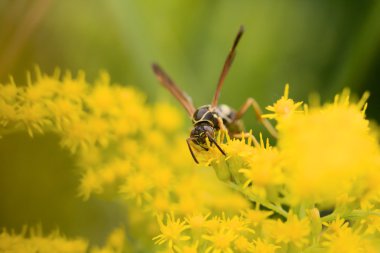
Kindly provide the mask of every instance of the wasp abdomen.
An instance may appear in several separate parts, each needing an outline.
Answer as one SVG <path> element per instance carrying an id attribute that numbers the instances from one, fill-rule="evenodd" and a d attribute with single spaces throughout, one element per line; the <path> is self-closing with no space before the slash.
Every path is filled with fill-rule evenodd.
<path id="1" fill-rule="evenodd" d="M 222 118 L 223 122 L 229 133 L 229 134 L 233 134 L 240 133 L 244 130 L 244 126 L 242 121 L 236 119 L 236 111 L 228 105 L 222 104 L 217 107 L 217 108 L 219 116 Z"/>

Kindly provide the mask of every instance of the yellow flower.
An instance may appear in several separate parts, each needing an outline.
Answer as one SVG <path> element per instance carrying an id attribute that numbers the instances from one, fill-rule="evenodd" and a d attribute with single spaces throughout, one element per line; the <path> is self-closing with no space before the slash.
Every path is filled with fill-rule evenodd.
<path id="1" fill-rule="evenodd" d="M 275 253 L 277 249 L 281 248 L 280 247 L 276 245 L 269 243 L 266 242 L 261 240 L 262 239 L 259 239 L 255 241 L 255 245 L 254 252 L 267 253 Z"/>
<path id="2" fill-rule="evenodd" d="M 126 195 L 127 199 L 135 199 L 138 206 L 142 206 L 143 200 L 148 200 L 152 199 L 152 197 L 149 191 L 151 189 L 152 185 L 152 184 L 145 174 L 140 172 L 141 173 L 131 173 L 124 184 L 121 188 L 120 191 L 121 193 Z"/>
<path id="3" fill-rule="evenodd" d="M 3 100 L 0 100 L 0 125 L 4 126 L 4 127 L 8 125 L 9 122 L 15 121 L 18 119 L 17 115 L 17 111 L 15 107 L 15 106 L 12 105 L 7 103 Z"/>
<path id="4" fill-rule="evenodd" d="M 246 159 L 252 155 L 253 148 L 251 145 L 253 141 L 251 137 L 238 139 L 236 138 L 232 139 L 226 134 L 226 143 L 222 143 L 224 133 L 219 132 L 217 139 L 221 147 L 225 152 L 228 156 L 224 156 L 215 146 L 216 145 L 211 146 L 209 151 L 200 151 L 198 155 L 200 161 L 204 161 L 205 165 L 210 165 L 214 168 L 215 172 L 220 180 L 225 181 L 232 181 L 239 182 L 245 179 L 239 172 L 239 169 L 246 167 L 247 163 Z"/>
<path id="5" fill-rule="evenodd" d="M 45 107 L 43 105 L 39 104 L 29 104 L 21 107 L 18 111 L 18 117 L 19 119 L 23 124 L 27 130 L 28 134 L 32 137 L 33 137 L 35 132 L 37 132 L 41 134 L 44 133 L 44 129 L 48 126 L 50 125 L 51 121 L 48 117 L 48 114 Z"/>
<path id="6" fill-rule="evenodd" d="M 47 109 L 49 110 L 51 115 L 54 115 L 54 122 L 56 126 L 59 131 L 62 131 L 63 128 L 68 126 L 72 121 L 81 117 L 82 115 L 82 109 L 80 104 L 74 103 L 66 99 L 61 98 L 46 102 Z"/>
<path id="7" fill-rule="evenodd" d="M 306 218 L 300 220 L 295 214 L 289 212 L 288 218 L 286 222 L 282 222 L 281 220 L 274 221 L 270 223 L 266 224 L 266 230 L 269 236 L 275 240 L 278 243 L 292 244 L 299 248 L 301 248 L 308 244 L 309 240 L 308 239 L 310 232 L 310 221 Z"/>
<path id="8" fill-rule="evenodd" d="M 60 236 L 44 237 L 34 234 L 28 238 L 4 232 L 0 235 L 0 251 L 9 246 L 11 250 L 22 252 L 36 238 L 43 243 L 33 247 L 44 253 L 42 244 L 46 245 L 46 252 L 56 252 L 49 247 L 57 238 L 62 241 L 56 244 L 62 250 L 66 247 L 73 253 L 77 248 L 87 252 L 122 252 L 145 251 L 194 253 L 199 252 L 257 252 L 270 253 L 307 251 L 336 252 L 375 252 L 379 244 L 380 154 L 378 139 L 370 130 L 364 112 L 367 94 L 358 102 L 351 103 L 347 91 L 337 97 L 334 102 L 300 110 L 300 104 L 288 98 L 289 86 L 285 87 L 284 95 L 272 106 L 267 108 L 274 113 L 264 116 L 277 120 L 278 139 L 277 146 L 271 146 L 261 138 L 259 143 L 250 131 L 244 138 L 233 139 L 222 131 L 217 132 L 216 140 L 228 156 L 225 156 L 213 144 L 208 152 L 194 144 L 194 151 L 203 165 L 211 165 L 217 173 L 208 168 L 195 166 L 186 144 L 187 132 L 181 131 L 182 115 L 178 109 L 165 103 L 151 104 L 146 103 L 146 96 L 132 87 L 127 87 L 111 83 L 109 75 L 104 72 L 94 84 L 87 83 L 82 71 L 74 79 L 69 72 L 61 81 L 57 72 L 52 76 L 43 75 L 38 70 L 36 82 L 29 80 L 27 87 L 17 87 L 11 79 L 10 84 L 0 85 L 0 123 L 2 136 L 11 132 L 23 131 L 31 134 L 48 132 L 60 137 L 62 148 L 69 149 L 81 176 L 78 194 L 85 199 L 97 194 L 107 194 L 107 199 L 125 200 L 128 229 L 116 229 L 109 237 L 104 247 L 84 248 L 72 246 L 71 241 Z M 333 212 L 323 217 L 325 209 Z M 16 244 L 24 245 L 18 249 Z"/>
<path id="9" fill-rule="evenodd" d="M 366 191 L 371 190 L 366 180 L 367 173 L 378 169 L 379 146 L 376 139 L 369 131 L 368 122 L 363 116 L 361 109 L 357 105 L 348 103 L 348 94 L 344 93 L 338 96 L 334 104 L 328 104 L 320 108 L 311 108 L 307 114 L 294 114 L 286 120 L 279 122 L 278 127 L 279 135 L 278 146 L 286 161 L 286 170 L 288 174 L 288 181 L 290 201 L 295 204 L 304 201 L 313 203 L 317 202 L 325 204 L 332 204 L 341 194 L 349 192 L 353 196 L 359 197 Z"/>
<path id="10" fill-rule="evenodd" d="M 14 82 L 13 78 L 11 77 L 10 83 L 3 85 L 4 84 L 0 84 L 0 100 L 1 100 L 8 103 L 15 103 L 18 98 L 19 92 L 20 92 L 18 88 Z"/>
<path id="11" fill-rule="evenodd" d="M 225 217 L 225 214 L 223 213 L 221 221 L 221 227 L 226 229 L 227 230 L 232 232 L 238 234 L 242 232 L 247 232 L 251 234 L 253 234 L 256 232 L 248 226 L 248 221 L 242 217 L 240 216 L 235 215 L 231 217 Z"/>
<path id="12" fill-rule="evenodd" d="M 212 233 L 220 229 L 221 225 L 221 217 L 217 216 L 213 216 L 212 218 L 207 221 L 207 228 L 210 233 Z"/>
<path id="13" fill-rule="evenodd" d="M 164 103 L 160 103 L 156 105 L 155 106 L 153 110 L 154 120 L 159 128 L 169 133 L 179 129 L 182 125 L 183 122 L 179 110 L 176 109 L 168 104 Z"/>
<path id="14" fill-rule="evenodd" d="M 247 238 L 243 236 L 239 236 L 234 242 L 234 247 L 236 251 L 244 253 L 247 252 L 255 252 L 254 249 L 254 245 L 251 241 L 250 243 Z M 256 252 L 261 252 L 259 251 L 258 251 Z"/>
<path id="15" fill-rule="evenodd" d="M 57 95 L 63 99 L 67 99 L 76 103 L 78 103 L 82 102 L 85 96 L 87 95 L 89 87 L 88 83 L 86 83 L 85 78 L 85 74 L 83 71 L 79 71 L 77 76 L 76 78 L 72 78 L 72 76 L 70 72 L 66 73 L 59 88 L 60 90 L 58 94 Z"/>
<path id="16" fill-rule="evenodd" d="M 108 252 L 112 253 L 117 252 L 122 252 L 125 246 L 125 232 L 123 228 L 117 228 L 112 231 L 108 236 L 106 243 L 103 248 L 95 248 L 91 250 L 91 253 L 104 253 Z"/>
<path id="17" fill-rule="evenodd" d="M 239 172 L 243 174 L 247 178 L 243 186 L 245 188 L 249 186 L 249 185 L 253 188 L 264 188 L 278 186 L 284 183 L 284 175 L 280 155 L 277 149 L 273 147 L 270 147 L 268 141 L 266 147 L 265 146 L 262 138 L 260 134 L 260 146 L 253 149 L 251 154 L 246 160 L 248 163 L 248 169 L 240 169 Z"/>
<path id="18" fill-rule="evenodd" d="M 86 102 L 94 113 L 96 115 L 109 115 L 109 114 L 113 115 L 119 109 L 116 105 L 114 88 L 113 90 L 110 86 L 110 80 L 109 76 L 106 72 L 102 72 L 99 79 L 89 95 L 86 98 Z"/>
<path id="19" fill-rule="evenodd" d="M 82 176 L 79 187 L 79 196 L 86 200 L 89 199 L 90 195 L 93 193 L 101 193 L 102 191 L 102 187 L 101 183 L 102 183 L 97 175 L 93 170 L 87 169 Z"/>
<path id="20" fill-rule="evenodd" d="M 152 197 L 152 201 L 151 206 L 153 211 L 159 214 L 167 213 L 173 210 L 173 203 L 172 203 L 168 192 L 158 192 Z"/>
<path id="21" fill-rule="evenodd" d="M 198 253 L 199 251 L 198 252 L 199 241 L 197 241 L 191 245 L 184 245 L 179 247 L 175 247 L 176 251 L 178 251 L 180 253 Z"/>
<path id="22" fill-rule="evenodd" d="M 265 114 L 261 116 L 264 118 L 276 119 L 278 121 L 284 118 L 286 118 L 292 115 L 293 113 L 298 112 L 300 112 L 296 110 L 301 106 L 302 102 L 298 102 L 296 103 L 291 99 L 289 99 L 289 87 L 288 83 L 285 87 L 284 94 L 273 106 L 267 106 L 266 109 L 273 112 L 272 114 Z"/>
<path id="23" fill-rule="evenodd" d="M 12 252 L 33 253 L 37 252 L 44 253 L 54 252 L 59 253 L 83 253 L 88 252 L 88 244 L 85 240 L 81 239 L 68 239 L 63 236 L 57 231 L 52 232 L 47 236 L 43 236 L 41 228 L 29 228 L 30 235 L 27 236 L 26 233 L 28 230 L 25 226 L 21 234 L 9 233 L 4 229 L 0 234 L 0 252 Z"/>
<path id="24" fill-rule="evenodd" d="M 40 103 L 44 101 L 48 101 L 48 99 L 52 99 L 54 94 L 59 91 L 59 81 L 56 79 L 52 77 L 46 76 L 48 75 L 43 75 L 42 77 L 41 75 L 33 85 L 29 79 L 28 86 L 27 86 L 22 94 L 22 101 L 27 104 Z"/>
<path id="25" fill-rule="evenodd" d="M 233 253 L 232 246 L 233 248 L 233 241 L 236 239 L 237 235 L 230 230 L 229 230 L 225 228 L 222 228 L 216 231 L 215 231 L 210 235 L 203 235 L 203 239 L 210 241 L 211 245 L 207 247 L 205 253 Z"/>
<path id="26" fill-rule="evenodd" d="M 167 214 L 166 222 L 166 226 L 165 223 L 164 225 L 161 218 L 157 217 L 158 222 L 160 227 L 161 234 L 153 238 L 155 242 L 155 244 L 159 244 L 160 245 L 168 241 L 168 245 L 169 249 L 173 249 L 174 244 L 178 242 L 185 241 L 191 239 L 187 236 L 182 235 L 182 232 L 189 228 L 189 226 L 185 225 L 186 221 L 180 221 L 180 219 L 175 219 L 174 215 L 172 214 Z"/>
<path id="27" fill-rule="evenodd" d="M 263 223 L 264 220 L 269 219 L 267 218 L 273 214 L 273 211 L 256 210 L 252 209 L 247 209 L 241 212 L 243 216 L 249 223 L 251 225 L 254 227 L 258 226 L 258 225 Z"/>
<path id="28" fill-rule="evenodd" d="M 89 146 L 93 146 L 94 142 L 89 133 L 91 127 L 85 118 L 72 119 L 74 120 L 67 126 L 62 129 L 62 138 L 60 144 L 64 147 L 69 149 L 72 153 L 76 153 L 78 151 L 85 150 L 89 148 Z"/>
<path id="29" fill-rule="evenodd" d="M 188 215 L 185 219 L 185 220 L 189 225 L 189 226 L 192 230 L 196 232 L 201 230 L 206 227 L 207 227 L 207 220 L 210 215 L 210 213 L 205 214 L 207 215 L 200 214 L 196 214 Z"/>
<path id="30" fill-rule="evenodd" d="M 347 227 L 344 229 L 340 229 L 335 233 L 326 233 L 324 236 L 324 241 L 320 244 L 323 246 L 327 249 L 327 252 L 335 253 L 336 252 L 354 253 L 361 252 L 365 252 L 364 249 L 364 240 L 356 233 L 351 229 L 351 228 Z"/>
<path id="31" fill-rule="evenodd" d="M 323 235 L 321 239 L 321 244 L 326 252 L 332 252 L 330 253 L 341 252 L 353 253 L 360 252 L 378 252 L 378 247 L 379 239 L 372 240 L 374 239 L 370 237 L 365 237 L 365 233 L 362 232 L 361 227 L 354 228 L 350 227 L 350 223 L 339 217 L 333 221 L 329 223 L 323 223 L 327 228 Z"/>
<path id="32" fill-rule="evenodd" d="M 372 214 L 373 215 L 369 215 L 361 222 L 366 225 L 366 229 L 365 233 L 368 234 L 373 234 L 380 233 L 380 216 Z M 376 212 L 380 213 L 380 210 L 378 209 L 373 211 Z"/>
<path id="33" fill-rule="evenodd" d="M 327 227 L 327 231 L 326 232 L 330 234 L 339 233 L 340 231 L 348 229 L 349 225 L 349 223 L 343 219 L 338 216 L 336 219 L 329 223 L 326 222 L 322 224 Z"/>

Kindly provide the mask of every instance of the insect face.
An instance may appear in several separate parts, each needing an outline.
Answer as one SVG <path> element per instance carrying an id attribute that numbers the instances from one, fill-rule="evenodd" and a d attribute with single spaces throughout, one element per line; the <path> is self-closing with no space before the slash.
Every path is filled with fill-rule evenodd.
<path id="1" fill-rule="evenodd" d="M 190 134 L 190 137 L 192 141 L 206 150 L 208 150 L 206 139 L 207 138 L 208 138 L 211 136 L 213 139 L 215 134 L 214 132 L 214 128 L 207 123 L 208 122 L 203 122 L 194 126 L 194 127 Z"/>

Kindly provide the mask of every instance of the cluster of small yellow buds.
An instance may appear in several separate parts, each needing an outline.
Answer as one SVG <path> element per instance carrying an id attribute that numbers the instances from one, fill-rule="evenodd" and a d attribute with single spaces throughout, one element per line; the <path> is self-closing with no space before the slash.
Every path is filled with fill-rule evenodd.
<path id="1" fill-rule="evenodd" d="M 125 205 L 125 211 L 128 218 L 128 231 L 124 231 L 125 237 L 133 237 L 135 242 L 124 246 L 124 251 L 133 252 L 142 246 L 148 252 L 153 252 L 157 247 L 151 239 L 158 233 L 160 227 L 155 216 L 171 212 L 182 216 L 197 212 L 221 212 L 225 210 L 229 213 L 237 213 L 242 209 L 248 208 L 249 203 L 244 197 L 221 184 L 211 170 L 201 170 L 195 166 L 189 155 L 186 143 L 187 132 L 183 131 L 184 118 L 179 109 L 167 103 L 146 104 L 145 95 L 132 87 L 111 83 L 107 73 L 102 72 L 98 80 L 93 83 L 87 82 L 82 71 L 74 78 L 70 73 L 66 73 L 61 80 L 58 69 L 52 76 L 44 74 L 37 70 L 36 81 L 29 77 L 27 85 L 16 85 L 12 78 L 9 83 L 0 84 L 0 135 L 4 139 L 13 134 L 26 131 L 31 138 L 43 138 L 44 134 L 58 136 L 57 148 L 62 148 L 70 152 L 77 166 L 68 170 L 79 170 L 77 175 L 81 175 L 77 193 L 85 200 L 104 194 L 114 197 L 109 200 L 119 202 L 121 198 Z M 8 245 L 0 250 L 10 251 L 14 249 L 12 243 L 7 244 L 12 237 L 27 240 L 25 234 L 15 235 L 6 233 L 0 240 L 0 245 Z M 97 252 L 122 252 L 109 250 L 107 245 L 102 248 Z M 23 154 L 8 154 L 16 159 Z M 88 247 L 83 247 L 84 251 L 88 251 Z"/>
<path id="2" fill-rule="evenodd" d="M 208 152 L 194 147 L 202 166 L 195 166 L 185 141 L 189 134 L 183 130 L 183 118 L 179 110 L 167 103 L 147 104 L 143 94 L 134 88 L 111 83 L 109 76 L 103 72 L 98 80 L 91 84 L 87 83 L 82 72 L 75 77 L 68 73 L 61 80 L 59 70 L 50 77 L 37 71 L 36 82 L 29 77 L 27 85 L 19 86 L 11 79 L 9 83 L 0 85 L 0 135 L 5 138 L 12 133 L 25 131 L 32 137 L 50 133 L 59 137 L 58 147 L 71 152 L 80 174 L 79 195 L 85 200 L 106 193 L 110 201 L 123 202 L 127 219 L 125 226 L 115 228 L 102 248 L 89 244 L 86 239 L 67 239 L 58 234 L 33 237 L 4 231 L 0 236 L 0 251 L 49 252 L 43 249 L 60 248 L 62 253 L 66 247 L 75 252 L 166 252 L 184 253 L 267 252 L 279 253 L 292 252 L 380 252 L 380 150 L 377 136 L 369 126 L 365 113 L 367 94 L 357 102 L 350 101 L 348 90 L 337 96 L 333 102 L 309 107 L 305 104 L 289 99 L 289 86 L 285 88 L 284 96 L 267 108 L 271 113 L 262 116 L 275 121 L 278 138 L 274 147 L 259 134 L 250 132 L 240 139 L 233 139 L 221 132 L 216 140 L 228 156 L 223 155 L 213 144 Z M 31 244 L 36 251 L 27 251 Z"/>
<path id="3" fill-rule="evenodd" d="M 227 154 L 226 158 L 213 146 L 210 152 L 203 152 L 199 154 L 206 165 L 211 165 L 220 179 L 227 182 L 231 188 L 240 192 L 255 204 L 257 210 L 271 210 L 271 216 L 259 222 L 259 229 L 254 229 L 255 233 L 246 238 L 250 243 L 265 242 L 275 246 L 271 252 L 375 252 L 380 248 L 380 230 L 378 225 L 380 220 L 380 150 L 377 136 L 369 127 L 369 123 L 365 116 L 367 93 L 356 103 L 350 102 L 348 89 L 336 96 L 334 102 L 309 108 L 306 104 L 301 109 L 302 102 L 295 102 L 289 98 L 289 86 L 286 85 L 284 95 L 273 105 L 266 108 L 273 113 L 262 116 L 266 118 L 275 119 L 278 133 L 277 146 L 272 146 L 260 136 L 260 143 L 252 146 L 252 137 L 231 140 L 228 136 L 220 144 Z M 252 250 L 239 251 L 231 246 L 234 252 L 257 252 Z"/>

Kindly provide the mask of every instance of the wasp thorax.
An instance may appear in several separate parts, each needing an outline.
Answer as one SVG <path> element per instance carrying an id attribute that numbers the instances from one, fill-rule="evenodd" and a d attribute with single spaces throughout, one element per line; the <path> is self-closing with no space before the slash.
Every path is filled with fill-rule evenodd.
<path id="1" fill-rule="evenodd" d="M 217 120 L 218 116 L 217 112 L 211 109 L 210 105 L 205 105 L 200 107 L 194 112 L 192 120 L 194 125 L 197 125 L 202 123 L 206 123 L 210 126 L 212 127 L 216 127 L 218 126 L 218 122 Z"/>

